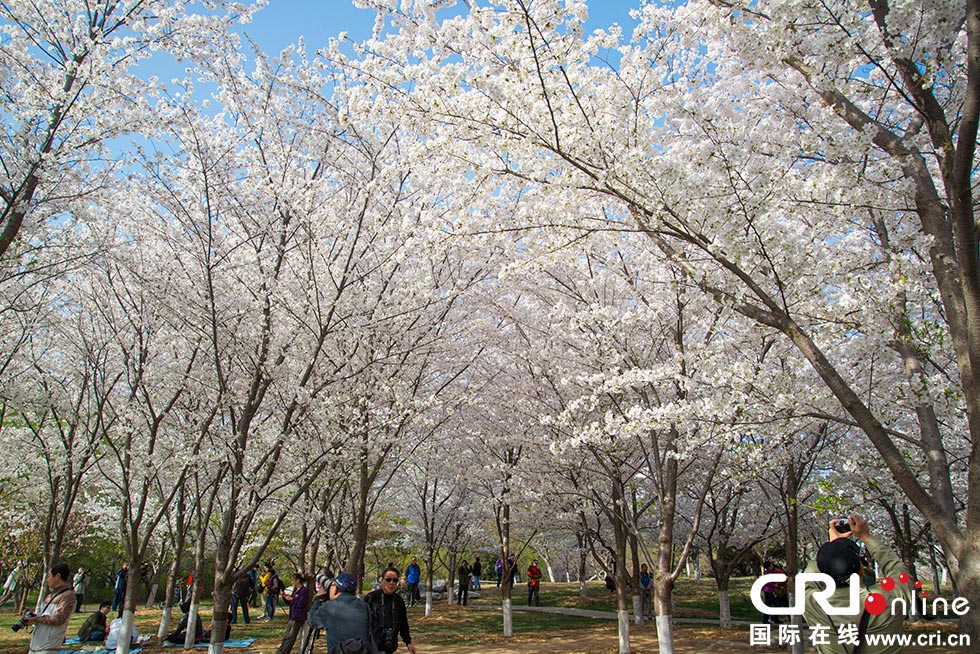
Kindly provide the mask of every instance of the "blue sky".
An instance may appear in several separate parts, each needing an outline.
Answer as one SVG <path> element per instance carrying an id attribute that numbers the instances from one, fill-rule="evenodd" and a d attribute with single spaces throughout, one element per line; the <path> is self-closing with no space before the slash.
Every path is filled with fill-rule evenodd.
<path id="1" fill-rule="evenodd" d="M 360 41 L 370 36 L 375 14 L 372 10 L 356 9 L 350 0 L 269 0 L 268 6 L 257 13 L 252 24 L 246 26 L 244 31 L 251 36 L 268 52 L 275 52 L 304 36 L 308 50 L 314 50 L 326 43 L 329 38 L 346 30 L 351 40 Z M 623 26 L 627 36 L 633 23 L 629 17 L 629 9 L 640 6 L 641 0 L 589 0 L 589 28 L 594 29 L 607 26 L 615 22 Z"/>

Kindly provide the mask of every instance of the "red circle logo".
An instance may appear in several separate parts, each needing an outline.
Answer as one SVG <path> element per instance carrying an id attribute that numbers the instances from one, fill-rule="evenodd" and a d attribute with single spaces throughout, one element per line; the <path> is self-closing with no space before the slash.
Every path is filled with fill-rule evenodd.
<path id="1" fill-rule="evenodd" d="M 866 597 L 865 606 L 866 610 L 873 616 L 881 615 L 887 608 L 887 601 L 885 597 L 878 593 L 871 593 Z"/>

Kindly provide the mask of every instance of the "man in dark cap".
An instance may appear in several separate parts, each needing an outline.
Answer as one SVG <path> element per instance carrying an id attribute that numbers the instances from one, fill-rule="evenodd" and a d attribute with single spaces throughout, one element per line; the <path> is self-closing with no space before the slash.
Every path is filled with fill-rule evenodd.
<path id="1" fill-rule="evenodd" d="M 332 584 L 339 593 L 336 598 L 320 604 L 310 618 L 311 623 L 318 626 L 322 625 L 326 629 L 328 654 L 372 654 L 377 651 L 372 635 L 370 609 L 364 601 L 356 597 L 357 583 L 355 577 L 348 573 L 340 573 Z"/>
<path id="2" fill-rule="evenodd" d="M 905 566 L 893 552 L 872 536 L 867 522 L 859 515 L 853 514 L 845 521 L 837 519 L 831 521 L 828 534 L 830 539 L 820 547 L 815 560 L 807 569 L 808 573 L 820 572 L 832 578 L 837 589 L 825 600 L 835 608 L 848 607 L 851 596 L 850 582 L 860 583 L 866 564 L 862 550 L 854 539 L 860 540 L 880 567 L 883 577 L 879 583 L 859 590 L 860 603 L 854 607 L 853 615 L 828 615 L 816 597 L 824 588 L 822 584 L 812 582 L 806 583 L 804 617 L 811 630 L 811 641 L 819 654 L 854 654 L 860 632 L 861 654 L 899 654 L 902 650 L 900 643 L 870 646 L 864 634 L 901 634 L 905 618 L 904 611 L 892 611 L 893 600 L 900 598 L 905 602 L 896 606 L 910 606 L 913 589 Z M 866 609 L 866 598 L 874 594 L 870 611 Z"/>

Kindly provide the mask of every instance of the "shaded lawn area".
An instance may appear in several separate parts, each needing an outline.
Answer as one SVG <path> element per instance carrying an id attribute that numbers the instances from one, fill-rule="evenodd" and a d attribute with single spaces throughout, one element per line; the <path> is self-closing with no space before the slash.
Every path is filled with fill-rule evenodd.
<path id="1" fill-rule="evenodd" d="M 522 646 L 538 642 L 537 650 L 571 651 L 574 643 L 603 635 L 616 636 L 616 621 L 518 610 L 526 601 L 526 586 L 520 585 L 514 591 L 514 638 L 503 638 L 499 593 L 493 588 L 484 588 L 481 599 L 471 599 L 471 606 L 465 607 L 448 604 L 444 599 L 434 604 L 433 616 L 425 617 L 423 605 L 408 609 L 413 639 L 424 653 L 453 647 L 472 648 L 508 644 Z M 587 598 L 578 597 L 578 583 L 543 584 L 541 592 L 542 605 L 612 612 L 616 610 L 615 597 L 610 597 L 603 584 L 594 581 L 587 586 Z M 249 649 L 226 649 L 227 653 L 270 654 L 278 647 L 286 627 L 286 613 L 280 610 L 272 623 L 255 621 L 262 611 L 253 608 L 251 625 L 245 625 L 240 621 L 232 627 L 232 639 L 254 637 L 258 639 Z M 699 585 L 685 579 L 679 584 L 676 599 L 676 616 L 717 620 L 717 595 L 713 581 L 707 579 Z M 687 642 L 697 648 L 716 642 L 743 643 L 748 646 L 748 626 L 742 625 L 730 630 L 724 630 L 710 623 L 694 625 L 679 624 L 674 627 L 677 643 Z M 16 634 L 8 628 L 19 618 L 10 607 L 0 610 L 0 654 L 25 654 L 28 650 L 29 635 L 25 629 Z M 144 654 L 176 654 L 183 650 L 178 647 L 163 648 L 154 644 L 161 615 L 160 609 L 139 609 L 135 615 L 138 633 L 152 636 L 151 644 L 144 647 Z M 748 594 L 753 578 L 735 580 L 730 591 L 733 618 L 760 623 L 761 617 L 749 603 Z M 908 625 L 911 631 L 942 629 L 956 631 L 955 623 Z M 72 616 L 67 636 L 74 636 L 88 614 L 89 610 Z M 633 633 L 655 633 L 655 626 L 646 622 L 642 627 L 630 626 Z M 211 617 L 211 607 L 205 604 L 202 608 L 202 619 L 207 628 Z M 321 654 L 325 650 L 322 639 L 317 645 L 316 653 Z M 205 648 L 195 648 L 194 652 L 205 653 Z M 179 618 L 179 610 L 174 617 L 173 626 Z M 299 654 L 298 642 L 292 653 Z"/>
<path id="2" fill-rule="evenodd" d="M 578 583 L 545 583 L 540 586 L 541 605 L 611 612 L 617 612 L 617 598 L 608 592 L 602 582 L 589 582 L 585 599 L 578 595 Z M 675 616 L 686 618 L 718 619 L 718 591 L 713 579 L 705 578 L 699 583 L 685 579 L 679 580 L 675 594 Z M 733 578 L 729 590 L 732 619 L 756 621 L 763 619 L 761 614 L 755 610 L 750 601 L 750 588 L 756 577 Z M 515 586 L 512 598 L 515 606 L 525 605 L 527 598 L 527 586 L 522 584 Z M 492 587 L 478 603 L 492 602 L 500 604 L 499 593 Z M 632 612 L 632 598 L 628 602 L 628 607 Z"/>

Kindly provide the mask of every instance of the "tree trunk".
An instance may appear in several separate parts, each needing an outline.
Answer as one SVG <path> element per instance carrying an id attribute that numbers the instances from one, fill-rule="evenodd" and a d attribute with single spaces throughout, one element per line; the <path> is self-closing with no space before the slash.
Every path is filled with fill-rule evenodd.
<path id="1" fill-rule="evenodd" d="M 678 470 L 678 463 L 676 457 L 668 456 L 665 465 L 664 486 L 662 490 L 661 517 L 661 524 L 658 536 L 657 568 L 655 573 L 654 594 L 659 650 L 660 654 L 673 654 L 675 648 L 672 629 L 673 611 L 673 601 L 672 596 L 674 583 L 673 572 L 673 541 L 676 510 L 676 493 Z M 675 436 L 675 428 L 671 427 L 672 436 Z"/>
<path id="2" fill-rule="evenodd" d="M 588 552 L 585 541 L 585 535 L 580 533 L 576 533 L 576 539 L 578 547 L 578 568 L 579 596 L 583 598 L 587 597 L 587 587 L 586 583 L 587 569 L 587 558 Z"/>
<path id="3" fill-rule="evenodd" d="M 963 548 L 963 555 L 960 561 L 958 583 L 959 593 L 970 601 L 970 609 L 959 619 L 959 631 L 962 637 L 968 635 L 973 646 L 964 645 L 962 649 L 963 654 L 975 652 L 976 644 L 980 635 L 980 610 L 976 610 L 972 598 L 980 598 L 980 543 L 975 539 Z"/>
<path id="4" fill-rule="evenodd" d="M 632 567 L 632 600 L 634 615 L 634 622 L 638 625 L 642 624 L 643 619 L 642 598 L 640 594 L 639 577 L 639 540 L 632 529 L 628 534 L 628 542 L 630 546 L 631 561 Z M 635 497 L 634 499 L 634 508 L 635 506 Z"/>
<path id="5" fill-rule="evenodd" d="M 509 559 L 511 550 L 510 545 L 510 504 L 505 500 L 502 507 L 502 520 L 499 527 L 501 538 L 501 552 L 503 563 L 503 576 L 501 582 L 501 592 L 503 619 L 503 634 L 505 638 L 513 637 L 513 622 L 512 599 L 514 573 Z M 514 560 L 514 566 L 518 565 Z"/>
<path id="6" fill-rule="evenodd" d="M 620 479 L 613 479 L 611 496 L 612 512 L 612 523 L 615 542 L 614 567 L 616 586 L 619 654 L 629 654 L 630 650 L 629 633 L 630 635 L 627 584 L 629 577 L 626 562 L 626 550 L 628 542 L 624 511 L 625 493 Z"/>
<path id="7" fill-rule="evenodd" d="M 426 563 L 427 567 L 427 575 L 425 601 L 425 616 L 429 618 L 432 614 L 434 593 L 433 592 L 432 587 L 434 579 L 434 551 L 432 547 L 429 547 L 427 554 L 427 559 Z"/>
<path id="8" fill-rule="evenodd" d="M 131 639 L 134 628 L 134 619 L 138 593 L 139 580 L 138 576 L 142 563 L 139 557 L 130 555 L 129 560 L 129 571 L 126 592 L 123 600 L 122 623 L 119 633 L 116 654 L 128 654 L 131 647 Z"/>
<path id="9" fill-rule="evenodd" d="M 361 458 L 359 470 L 358 493 L 356 500 L 352 531 L 353 543 L 345 568 L 348 572 L 357 578 L 359 592 L 363 582 L 364 558 L 366 550 L 369 524 L 368 503 L 371 484 L 368 469 L 368 452 L 366 446 L 361 446 Z"/>
<path id="10" fill-rule="evenodd" d="M 454 590 L 456 586 L 456 564 L 457 556 L 455 551 L 450 555 L 449 564 L 449 572 L 447 578 L 447 603 L 451 606 L 454 602 Z"/>
<path id="11" fill-rule="evenodd" d="M 787 502 L 786 509 L 787 527 L 785 547 L 786 557 L 786 573 L 791 581 L 799 571 L 799 516 L 798 511 L 800 482 L 792 461 L 787 467 Z M 791 650 L 792 654 L 803 654 L 803 640 L 792 643 Z M 792 616 L 792 623 L 801 634 L 803 622 L 802 616 Z M 790 605 L 794 607 L 795 601 L 792 592 L 790 592 Z M 794 586 L 791 582 L 788 586 L 791 591 Z"/>
<path id="12" fill-rule="evenodd" d="M 733 626 L 731 614 L 730 598 L 728 589 L 727 588 L 723 590 L 719 589 L 718 593 L 719 601 L 719 626 L 724 629 L 729 629 Z"/>

